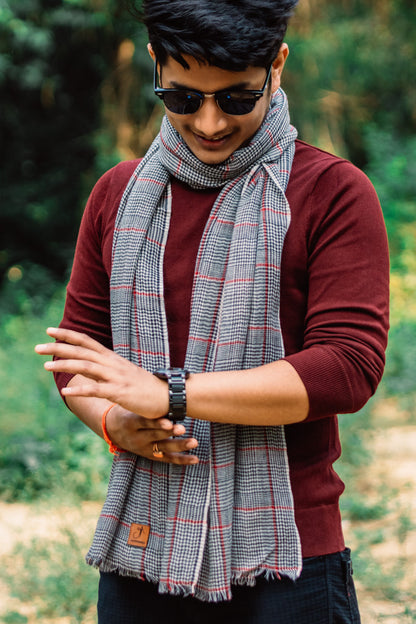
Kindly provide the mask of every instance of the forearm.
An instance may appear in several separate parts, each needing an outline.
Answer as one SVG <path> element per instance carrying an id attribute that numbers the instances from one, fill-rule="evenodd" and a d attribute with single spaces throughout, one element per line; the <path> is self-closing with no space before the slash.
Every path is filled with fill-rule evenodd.
<path id="1" fill-rule="evenodd" d="M 194 374 L 186 381 L 187 399 L 187 413 L 189 417 L 213 422 L 244 425 L 271 426 L 289 424 L 302 421 L 307 417 L 309 409 L 307 392 L 296 370 L 287 362 L 283 360 L 253 369 L 237 371 L 230 371 Z M 96 433 L 102 437 L 102 415 L 106 408 L 112 404 L 110 400 L 94 397 L 71 396 L 67 394 L 66 399 L 69 407 L 78 417 L 83 422 Z M 150 402 L 156 405 L 168 404 L 168 385 L 164 382 L 155 382 L 154 397 Z M 92 383 L 89 379 L 77 374 L 69 383 L 68 387 Z M 141 413 L 146 417 L 150 416 L 143 405 Z M 164 417 L 167 410 L 162 410 L 158 417 Z"/>
<path id="2" fill-rule="evenodd" d="M 102 423 L 102 415 L 106 409 L 111 405 L 110 401 L 104 398 L 79 396 L 68 395 L 64 398 L 69 408 L 80 420 L 96 434 L 103 438 Z M 69 382 L 67 387 L 76 386 L 81 384 L 86 385 L 92 382 L 87 378 L 78 374 L 73 377 Z"/>
<path id="3" fill-rule="evenodd" d="M 187 391 L 187 413 L 192 418 L 217 422 L 246 425 L 277 425 L 298 422 L 306 418 L 309 407 L 307 394 L 304 385 L 293 367 L 285 361 L 280 361 L 254 369 L 239 371 L 193 374 L 186 383 Z M 102 437 L 102 414 L 112 402 L 104 398 L 66 395 L 67 405 L 81 421 L 98 435 Z M 76 374 L 69 383 L 68 387 L 91 383 L 90 379 Z M 161 385 L 159 391 L 167 395 L 167 385 Z M 159 397 L 155 397 L 155 403 L 159 403 Z"/>
<path id="4" fill-rule="evenodd" d="M 46 370 L 70 373 L 75 375 L 68 387 L 61 391 L 80 419 L 98 433 L 99 429 L 99 418 L 109 401 L 132 413 L 150 420 L 162 418 L 169 411 L 168 384 L 142 368 L 123 358 L 86 335 L 64 329 L 48 328 L 48 334 L 60 341 L 35 347 L 39 354 L 57 356 L 57 360 L 45 362 Z M 298 422 L 306 418 L 309 408 L 308 396 L 302 381 L 295 369 L 287 362 L 283 360 L 247 370 L 192 374 L 187 382 L 188 413 L 190 417 L 210 421 L 246 425 L 278 425 Z M 72 402 L 73 397 L 84 398 L 100 398 L 100 402 Z"/>
<path id="5" fill-rule="evenodd" d="M 187 412 L 190 417 L 215 422 L 245 425 L 271 426 L 288 424 L 302 421 L 308 416 L 309 404 L 307 393 L 302 381 L 293 367 L 287 362 L 283 360 L 252 369 L 240 371 L 205 373 L 191 375 L 187 383 Z"/>

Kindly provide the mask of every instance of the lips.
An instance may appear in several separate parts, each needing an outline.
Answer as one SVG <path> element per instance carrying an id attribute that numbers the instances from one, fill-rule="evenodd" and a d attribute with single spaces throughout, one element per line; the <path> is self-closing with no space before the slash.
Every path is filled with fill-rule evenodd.
<path id="1" fill-rule="evenodd" d="M 195 133 L 194 132 L 194 136 L 199 143 L 204 147 L 211 148 L 219 148 L 223 146 L 231 135 L 227 135 L 220 137 L 207 138 Z"/>

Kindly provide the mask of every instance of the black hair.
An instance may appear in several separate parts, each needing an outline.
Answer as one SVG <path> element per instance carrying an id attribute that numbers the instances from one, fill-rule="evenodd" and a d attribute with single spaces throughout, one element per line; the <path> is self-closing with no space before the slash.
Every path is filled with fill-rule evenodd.
<path id="1" fill-rule="evenodd" d="M 286 33 L 288 21 L 296 5 L 299 0 L 142 0 L 141 19 L 147 28 L 149 39 L 158 61 L 163 65 L 169 55 L 187 69 L 189 67 L 182 55 L 189 55 L 202 62 L 232 71 L 243 71 L 249 66 L 268 67 L 276 57 Z"/>

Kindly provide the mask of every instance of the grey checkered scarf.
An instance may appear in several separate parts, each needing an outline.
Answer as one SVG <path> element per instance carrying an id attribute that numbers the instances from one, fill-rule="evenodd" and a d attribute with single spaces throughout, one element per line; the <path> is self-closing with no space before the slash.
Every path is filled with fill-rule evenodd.
<path id="1" fill-rule="evenodd" d="M 290 124 L 285 93 L 279 89 L 264 122 L 251 141 L 219 165 L 205 165 L 193 155 L 165 117 L 158 135 L 129 181 L 119 207 L 114 234 L 111 286 L 111 313 L 114 349 L 123 356 L 150 371 L 170 364 L 163 286 L 163 259 L 171 212 L 171 175 L 197 189 L 222 187 L 211 213 L 201 241 L 195 268 L 189 337 L 185 365 L 192 372 L 250 369 L 279 359 L 284 355 L 279 316 L 281 251 L 291 215 L 285 193 L 293 159 L 296 131 Z M 104 571 L 113 571 L 158 583 L 160 593 L 193 595 L 202 600 L 215 601 L 231 599 L 231 584 L 255 585 L 256 576 L 297 578 L 301 569 L 301 551 L 295 520 L 283 426 L 238 426 L 186 419 L 187 433 L 198 440 L 199 464 L 186 467 L 155 462 L 126 452 L 115 455 L 108 495 L 87 560 Z M 151 528 L 146 548 L 127 544 L 132 523 Z"/>

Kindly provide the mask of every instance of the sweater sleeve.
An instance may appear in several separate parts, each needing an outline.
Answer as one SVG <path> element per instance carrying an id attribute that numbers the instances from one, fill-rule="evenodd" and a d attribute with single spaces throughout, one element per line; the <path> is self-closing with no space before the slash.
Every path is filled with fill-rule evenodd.
<path id="1" fill-rule="evenodd" d="M 307 278 L 306 311 L 304 319 L 303 346 L 295 353 L 289 354 L 286 359 L 295 367 L 307 390 L 310 404 L 309 421 L 338 413 L 355 412 L 363 406 L 375 391 L 383 373 L 387 340 L 389 291 L 389 264 L 386 232 L 379 202 L 373 186 L 364 174 L 348 162 L 338 160 L 319 177 L 303 209 L 307 220 L 306 231 Z"/>

